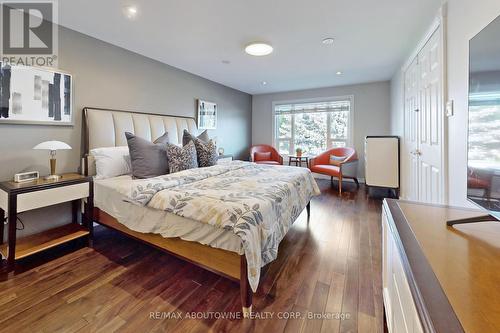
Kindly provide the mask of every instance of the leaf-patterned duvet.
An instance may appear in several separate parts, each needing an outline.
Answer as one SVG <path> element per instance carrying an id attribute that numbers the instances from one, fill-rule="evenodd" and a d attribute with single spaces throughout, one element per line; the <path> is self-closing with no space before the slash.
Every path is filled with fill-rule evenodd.
<path id="1" fill-rule="evenodd" d="M 241 238 L 248 265 L 249 282 L 254 292 L 257 289 L 261 267 L 277 258 L 279 244 L 293 223 L 314 195 L 319 195 L 320 191 L 309 169 L 294 167 L 261 165 L 247 162 L 235 161 L 227 165 L 217 165 L 212 167 L 193 169 L 159 177 L 135 181 L 130 193 L 123 193 L 133 202 L 169 212 L 177 215 L 212 225 L 232 232 Z"/>

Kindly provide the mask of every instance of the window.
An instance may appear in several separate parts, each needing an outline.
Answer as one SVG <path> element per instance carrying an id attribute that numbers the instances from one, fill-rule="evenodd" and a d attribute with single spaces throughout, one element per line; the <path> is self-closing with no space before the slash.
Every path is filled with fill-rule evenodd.
<path id="1" fill-rule="evenodd" d="M 274 140 L 275 146 L 281 154 L 288 155 L 294 155 L 297 148 L 301 148 L 304 154 L 311 155 L 316 155 L 330 148 L 337 147 L 344 147 L 350 145 L 352 133 L 351 127 L 352 119 L 352 97 L 338 99 L 332 99 L 324 101 L 288 103 L 274 103 Z"/>

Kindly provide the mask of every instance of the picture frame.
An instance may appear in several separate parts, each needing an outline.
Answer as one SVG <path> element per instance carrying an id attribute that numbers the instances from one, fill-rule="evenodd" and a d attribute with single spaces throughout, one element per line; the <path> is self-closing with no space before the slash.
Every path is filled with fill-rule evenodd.
<path id="1" fill-rule="evenodd" d="M 209 101 L 198 99 L 198 114 L 197 119 L 198 129 L 216 129 L 217 125 L 217 104 Z"/>
<path id="2" fill-rule="evenodd" d="M 12 65 L 0 62 L 0 124 L 22 124 L 45 125 L 74 126 L 73 89 L 74 82 L 72 74 L 52 68 Z"/>

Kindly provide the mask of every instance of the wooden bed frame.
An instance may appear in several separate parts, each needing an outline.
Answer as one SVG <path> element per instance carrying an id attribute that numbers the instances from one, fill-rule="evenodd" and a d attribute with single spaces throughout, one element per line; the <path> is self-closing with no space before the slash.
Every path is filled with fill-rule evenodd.
<path id="1" fill-rule="evenodd" d="M 92 220 L 97 223 L 117 231 L 142 242 L 166 252 L 186 261 L 232 280 L 240 283 L 240 293 L 242 305 L 242 311 L 245 318 L 249 318 L 252 310 L 252 303 L 253 293 L 248 281 L 247 264 L 245 255 L 240 255 L 234 252 L 211 247 L 200 243 L 183 240 L 179 238 L 165 238 L 158 234 L 137 232 L 130 229 L 120 223 L 112 216 L 97 208 L 94 208 Z M 83 136 L 84 138 L 83 173 L 88 176 L 89 135 L 87 117 L 87 108 L 83 108 Z M 119 112 L 137 113 L 139 112 L 94 108 L 108 111 Z M 308 218 L 310 217 L 310 202 L 306 207 Z M 147 115 L 152 115 L 169 116 L 163 114 L 143 113 Z"/>

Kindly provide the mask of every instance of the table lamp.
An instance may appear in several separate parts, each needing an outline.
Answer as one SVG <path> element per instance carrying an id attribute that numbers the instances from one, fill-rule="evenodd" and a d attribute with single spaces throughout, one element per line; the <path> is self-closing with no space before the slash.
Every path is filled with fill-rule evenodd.
<path id="1" fill-rule="evenodd" d="M 224 149 L 221 145 L 223 140 L 222 139 L 222 138 L 215 137 L 212 139 L 216 144 L 217 149 L 218 147 L 218 155 L 220 156 L 224 155 Z"/>
<path id="2" fill-rule="evenodd" d="M 50 175 L 44 178 L 47 180 L 58 180 L 62 177 L 60 175 L 56 175 L 56 150 L 64 150 L 73 149 L 69 145 L 63 142 L 59 141 L 45 141 L 32 148 L 38 150 L 50 150 Z"/>

